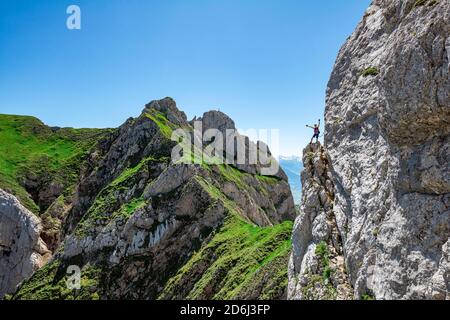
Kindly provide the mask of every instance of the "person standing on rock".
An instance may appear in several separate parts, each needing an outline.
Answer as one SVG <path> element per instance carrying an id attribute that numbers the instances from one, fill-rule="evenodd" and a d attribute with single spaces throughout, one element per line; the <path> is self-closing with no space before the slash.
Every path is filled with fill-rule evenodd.
<path id="1" fill-rule="evenodd" d="M 320 118 L 318 121 L 318 124 L 314 124 L 314 126 L 311 126 L 307 125 L 305 126 L 313 129 L 314 129 L 314 134 L 311 140 L 310 144 L 312 144 L 314 138 L 316 138 L 316 143 L 318 143 L 318 141 L 320 134 Z"/>

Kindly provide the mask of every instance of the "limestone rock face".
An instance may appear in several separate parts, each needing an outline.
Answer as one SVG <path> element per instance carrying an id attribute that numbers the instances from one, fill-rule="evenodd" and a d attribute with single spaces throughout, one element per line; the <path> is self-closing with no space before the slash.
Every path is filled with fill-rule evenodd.
<path id="1" fill-rule="evenodd" d="M 223 139 L 223 150 L 227 150 L 227 156 L 224 160 L 228 163 L 232 164 L 240 170 L 244 171 L 251 174 L 259 174 L 275 176 L 287 182 L 287 177 L 284 171 L 279 169 L 279 165 L 276 159 L 274 158 L 266 144 L 260 141 L 256 142 L 251 141 L 250 138 L 240 134 L 237 129 L 233 120 L 223 113 L 219 111 L 208 111 L 200 118 L 196 118 L 191 122 L 192 126 L 196 121 L 200 122 L 202 126 L 201 131 L 203 135 L 208 136 L 208 131 L 215 129 L 221 132 Z"/>
<path id="2" fill-rule="evenodd" d="M 323 147 L 318 143 L 310 145 L 303 150 L 303 157 L 304 169 L 301 175 L 303 191 L 302 195 L 303 199 L 300 209 L 300 213 L 295 222 L 292 236 L 293 250 L 289 264 L 289 282 L 288 299 L 314 300 L 333 299 L 352 299 L 353 293 L 345 268 L 343 245 L 333 208 L 335 197 L 334 185 L 332 181 L 331 163 L 328 155 Z"/>
<path id="3" fill-rule="evenodd" d="M 17 286 L 24 280 L 28 278 L 38 269 L 43 266 L 50 257 L 51 253 L 47 248 L 45 244 L 40 237 L 42 229 L 40 220 L 28 210 L 22 206 L 16 198 L 0 189 L 0 300 L 6 294 L 10 294 L 15 292 Z"/>
<path id="4" fill-rule="evenodd" d="M 398 0 L 374 0 L 356 29 L 339 53 L 327 90 L 325 147 L 332 163 L 331 178 L 334 184 L 335 197 L 333 210 L 342 243 L 346 268 L 355 298 L 373 297 L 377 299 L 448 299 L 450 290 L 448 256 L 448 246 L 450 234 L 450 51 L 450 2 L 443 0 L 434 1 Z M 300 256 L 294 252 L 294 276 L 300 269 L 298 259 L 302 259 L 300 250 Z"/>
<path id="5" fill-rule="evenodd" d="M 202 125 L 203 133 L 210 129 L 216 129 L 220 131 L 225 135 L 227 130 L 234 130 L 236 129 L 234 121 L 225 114 L 219 111 L 209 111 L 204 113 L 202 117 L 197 120 L 202 122 L 203 127 Z"/>

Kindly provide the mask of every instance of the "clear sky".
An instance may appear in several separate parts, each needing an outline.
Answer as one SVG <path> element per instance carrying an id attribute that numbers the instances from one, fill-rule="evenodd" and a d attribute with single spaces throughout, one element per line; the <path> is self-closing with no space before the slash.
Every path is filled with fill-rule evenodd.
<path id="1" fill-rule="evenodd" d="M 168 96 L 173 97 L 190 118 L 211 109 L 220 109 L 234 119 L 238 127 L 244 129 L 280 129 L 282 154 L 289 155 L 298 154 L 313 133 L 304 124 L 312 124 L 323 116 L 326 85 L 340 46 L 353 31 L 371 0 L 82 0 L 0 0 L 0 113 L 33 115 L 53 126 L 92 127 L 116 127 L 132 116 L 138 116 L 146 102 Z M 73 3 L 81 8 L 81 30 L 68 30 L 66 26 L 66 9 Z"/>

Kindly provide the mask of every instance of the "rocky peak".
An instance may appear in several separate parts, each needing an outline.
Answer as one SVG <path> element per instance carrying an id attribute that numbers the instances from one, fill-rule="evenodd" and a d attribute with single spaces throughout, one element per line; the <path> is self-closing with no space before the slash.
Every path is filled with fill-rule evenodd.
<path id="1" fill-rule="evenodd" d="M 187 118 L 184 112 L 179 110 L 175 101 L 171 97 L 167 97 L 160 100 L 154 100 L 146 105 L 143 111 L 144 114 L 152 109 L 160 112 L 171 122 L 176 125 L 181 126 L 185 126 L 187 123 Z"/>
<path id="2" fill-rule="evenodd" d="M 222 112 L 213 110 L 208 112 L 204 113 L 202 117 L 197 119 L 197 121 L 201 121 L 203 128 L 203 133 L 209 129 L 217 129 L 222 132 L 225 137 L 226 133 L 226 130 L 236 130 L 234 121 Z"/>
<path id="3" fill-rule="evenodd" d="M 192 126 L 196 120 L 202 122 L 202 134 L 211 129 L 217 129 L 222 133 L 223 139 L 223 150 L 233 150 L 234 154 L 227 154 L 226 160 L 230 164 L 242 171 L 252 174 L 259 174 L 276 177 L 287 182 L 287 177 L 283 170 L 279 167 L 277 160 L 273 157 L 268 145 L 261 141 L 252 141 L 247 137 L 240 134 L 236 128 L 235 123 L 232 119 L 225 114 L 219 111 L 207 111 L 201 118 L 197 118 L 190 122 Z M 268 170 L 271 168 L 276 168 L 273 170 Z"/>

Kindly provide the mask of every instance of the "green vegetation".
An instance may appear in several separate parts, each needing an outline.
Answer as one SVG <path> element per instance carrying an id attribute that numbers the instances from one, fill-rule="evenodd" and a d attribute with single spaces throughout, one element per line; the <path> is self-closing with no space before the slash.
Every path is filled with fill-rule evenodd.
<path id="1" fill-rule="evenodd" d="M 428 1 L 429 0 L 418 0 L 414 3 L 414 7 L 417 7 L 425 5 Z"/>
<path id="2" fill-rule="evenodd" d="M 167 284 L 160 298 L 164 298 L 171 295 L 176 295 L 185 281 L 189 279 L 195 281 L 195 285 L 187 294 L 187 299 L 236 299 L 251 287 L 261 291 L 257 298 L 270 299 L 280 295 L 287 286 L 287 270 L 286 265 L 291 246 L 291 237 L 292 222 L 287 222 L 271 227 L 262 228 L 251 224 L 234 214 L 230 214 L 221 228 L 216 232 L 211 241 L 201 248 L 178 272 Z M 199 275 L 195 270 L 201 269 L 206 263 L 209 266 Z M 264 283 L 264 276 L 270 274 L 270 284 Z M 210 297 L 212 286 L 214 287 L 214 295 Z"/>
<path id="3" fill-rule="evenodd" d="M 191 146 L 191 150 L 189 150 L 183 154 L 181 158 L 176 163 L 193 164 L 199 165 L 207 171 L 211 171 L 211 165 L 220 165 L 224 162 L 220 158 L 214 157 L 209 156 L 201 150 L 201 149 L 194 145 Z"/>
<path id="4" fill-rule="evenodd" d="M 197 177 L 196 180 L 210 196 L 214 199 L 222 202 L 229 211 L 234 214 L 239 216 L 243 216 L 243 215 L 239 213 L 241 209 L 236 205 L 236 203 L 230 200 L 212 183 L 201 177 Z"/>
<path id="5" fill-rule="evenodd" d="M 69 289 L 67 285 L 68 278 L 65 268 L 56 260 L 49 263 L 35 273 L 32 278 L 24 282 L 12 299 L 23 300 L 99 300 L 99 295 L 97 292 L 101 270 L 98 266 L 88 264 L 81 269 L 80 289 Z"/>
<path id="6" fill-rule="evenodd" d="M 244 182 L 245 173 L 244 173 L 237 169 L 229 165 L 221 164 L 222 165 L 217 165 L 217 167 L 219 171 L 222 176 L 226 181 L 235 183 L 238 187 L 242 189 L 246 189 L 245 180 Z"/>
<path id="7" fill-rule="evenodd" d="M 242 209 L 226 197 L 213 182 L 199 176 L 195 179 L 212 198 L 212 206 L 219 202 L 224 204 L 228 214 L 222 226 L 214 232 L 209 241 L 204 243 L 166 284 L 160 298 L 176 298 L 176 295 L 194 299 L 233 299 L 252 296 L 259 299 L 270 299 L 279 298 L 285 294 L 288 279 L 286 266 L 290 255 L 292 222 L 287 222 L 271 227 L 259 227 L 242 218 Z M 93 205 L 75 230 L 77 235 L 84 236 L 100 223 L 106 223 L 114 219 L 127 218 L 139 208 L 147 203 L 141 196 L 136 195 L 126 202 L 123 197 L 143 176 L 147 176 L 154 162 L 168 161 L 168 159 L 159 159 L 147 158 L 135 166 L 127 169 L 99 193 Z M 63 269 L 57 259 L 38 271 L 28 282 L 27 280 L 13 299 L 98 299 L 102 297 L 99 276 L 103 271 L 97 267 L 88 265 L 83 268 L 82 289 L 74 291 L 67 289 L 65 272 L 61 275 Z M 232 180 L 244 174 L 233 168 L 222 168 L 227 176 Z M 186 286 L 187 281 L 192 285 Z M 210 291 L 213 285 L 215 290 Z"/>
<path id="8" fill-rule="evenodd" d="M 338 124 L 342 123 L 344 119 L 342 117 L 338 116 L 333 116 L 333 120 L 332 123 L 337 124 Z"/>
<path id="9" fill-rule="evenodd" d="M 67 188 L 76 182 L 80 166 L 90 149 L 105 131 L 97 129 L 74 129 L 68 128 L 53 130 L 34 117 L 9 115 L 0 115 L 0 188 L 4 189 L 18 197 L 22 204 L 35 213 L 39 213 L 41 210 L 24 187 L 23 183 L 27 175 L 38 179 L 43 179 L 61 183 Z"/>
<path id="10" fill-rule="evenodd" d="M 337 296 L 337 292 L 335 288 L 329 283 L 325 283 L 325 282 L 322 276 L 315 274 L 311 274 L 308 278 L 309 280 L 307 285 L 302 289 L 302 293 L 305 299 L 310 300 L 335 300 Z M 317 286 L 324 287 L 324 295 L 319 297 L 319 296 L 314 295 L 315 290 Z"/>
<path id="11" fill-rule="evenodd" d="M 285 292 L 287 285 L 287 264 L 291 247 L 292 222 L 285 222 L 272 227 L 259 227 L 246 220 L 244 210 L 220 191 L 214 179 L 221 182 L 226 181 L 234 183 L 241 191 L 246 192 L 254 188 L 267 193 L 268 185 L 279 183 L 279 178 L 248 174 L 228 165 L 216 164 L 205 164 L 202 160 L 202 167 L 213 173 L 211 180 L 199 176 L 195 178 L 211 199 L 211 206 L 222 204 L 228 213 L 222 225 L 205 241 L 176 274 L 167 282 L 161 298 L 179 294 L 186 289 L 185 297 L 192 298 L 232 299 L 254 295 L 260 299 L 272 299 L 281 297 Z M 33 118 L 19 117 L 19 125 L 10 119 L 6 121 L 7 125 L 0 126 L 0 151 L 5 155 L 0 155 L 0 186 L 4 180 L 13 185 L 14 193 L 29 200 L 29 204 L 36 212 L 40 210 L 20 183 L 25 172 L 40 175 L 46 172 L 69 188 L 76 182 L 81 164 L 102 130 L 80 130 L 70 129 L 52 130 Z M 123 170 L 121 174 L 98 193 L 94 202 L 77 226 L 75 236 L 84 237 L 95 232 L 96 227 L 103 226 L 112 221 L 128 218 L 139 209 L 150 204 L 150 200 L 144 200 L 144 181 L 153 175 L 152 170 L 163 162 L 169 163 L 170 159 L 149 157 L 137 164 Z M 82 289 L 73 291 L 67 288 L 65 266 L 57 259 L 37 271 L 30 280 L 24 282 L 14 299 L 101 299 L 100 275 L 108 272 L 97 265 L 86 264 L 82 270 Z M 63 193 L 43 216 L 44 224 L 49 225 L 48 234 L 56 234 L 60 228 L 59 214 L 66 205 L 67 199 Z M 164 137 L 170 139 L 176 126 L 169 121 L 164 114 L 156 110 L 151 110 L 145 115 L 157 125 Z M 190 287 L 183 285 L 187 280 L 191 283 Z M 7 144 L 16 146 L 9 150 Z M 251 186 L 246 181 L 253 178 Z"/>
<path id="12" fill-rule="evenodd" d="M 65 217 L 67 207 L 66 206 L 65 199 L 64 195 L 60 195 L 40 217 L 41 217 L 43 225 L 43 230 L 44 228 L 43 234 L 47 242 L 47 246 L 51 245 L 48 240 L 53 239 L 57 239 L 59 234 L 61 230 L 61 224 Z M 50 250 L 55 249 L 49 247 Z"/>
<path id="13" fill-rule="evenodd" d="M 364 77 L 373 76 L 375 76 L 379 74 L 379 70 L 375 67 L 369 67 L 361 71 L 361 75 Z"/>
<path id="14" fill-rule="evenodd" d="M 225 181 L 234 183 L 241 193 L 260 193 L 268 196 L 269 192 L 266 185 L 272 185 L 279 182 L 279 179 L 275 177 L 264 176 L 260 175 L 253 175 L 239 170 L 229 165 L 216 165 L 215 167 L 220 175 Z M 205 190 L 208 190 L 212 197 L 220 200 L 227 205 L 229 210 L 242 216 L 246 216 L 245 212 L 241 212 L 241 209 L 237 207 L 235 203 L 227 198 L 217 187 L 203 179 L 198 179 Z M 247 179 L 253 179 L 255 176 L 258 181 L 255 185 L 249 184 Z M 265 210 L 260 207 L 260 213 L 265 215 Z"/>
<path id="15" fill-rule="evenodd" d="M 211 240 L 197 251 L 191 258 L 166 285 L 159 299 L 174 298 L 183 293 L 188 299 L 235 299 L 241 296 L 248 296 L 248 292 L 257 293 L 256 299 L 272 299 L 282 295 L 287 285 L 287 271 L 286 267 L 291 246 L 291 232 L 293 223 L 289 221 L 270 227 L 259 227 L 243 219 L 239 208 L 231 201 L 216 187 L 210 182 L 201 177 L 197 177 L 197 180 L 212 198 L 223 203 L 228 211 L 228 216 L 220 229 L 216 231 Z M 228 171 L 227 175 L 231 178 L 236 178 L 237 172 Z M 185 283 L 190 282 L 193 286 L 188 288 Z"/>
<path id="16" fill-rule="evenodd" d="M 258 191 L 268 196 L 267 185 L 273 185 L 279 183 L 280 179 L 276 177 L 269 176 L 265 176 L 258 174 L 253 175 L 240 170 L 230 165 L 222 164 L 216 166 L 219 172 L 224 180 L 230 182 L 234 183 L 243 192 L 250 189 L 255 189 L 246 183 L 246 178 L 250 179 L 251 177 L 255 177 L 259 181 L 259 185 L 256 187 Z"/>
<path id="17" fill-rule="evenodd" d="M 379 228 L 377 227 L 375 227 L 372 231 L 373 236 L 377 237 L 379 233 Z"/>
<path id="18" fill-rule="evenodd" d="M 276 184 L 280 182 L 282 180 L 276 177 L 270 176 L 265 176 L 258 174 L 254 176 L 261 182 L 269 184 Z"/>
<path id="19" fill-rule="evenodd" d="M 119 177 L 114 180 L 99 193 L 90 209 L 77 226 L 75 233 L 78 237 L 83 237 L 94 227 L 98 225 L 104 225 L 111 221 L 119 219 L 126 219 L 131 216 L 135 211 L 149 203 L 142 198 L 142 193 L 135 195 L 129 200 L 123 200 L 132 187 L 137 184 L 141 175 L 147 173 L 152 163 L 166 162 L 170 160 L 166 158 L 157 159 L 148 157 L 135 166 L 124 170 Z"/>
<path id="20" fill-rule="evenodd" d="M 315 155 L 315 153 L 310 151 L 306 153 L 306 159 L 310 160 L 310 161 L 314 159 Z"/>
<path id="21" fill-rule="evenodd" d="M 422 7 L 426 6 L 431 7 L 439 3 L 439 0 L 416 0 L 410 9 L 410 12 L 421 7 Z M 415 32 L 411 33 L 415 36 L 416 36 L 416 33 Z"/>
<path id="22" fill-rule="evenodd" d="M 111 218 L 111 220 L 115 220 L 119 218 L 123 218 L 125 219 L 129 217 L 135 212 L 139 209 L 143 207 L 147 204 L 143 198 L 141 195 L 141 197 L 133 199 L 129 202 L 123 204 L 118 211 L 114 212 Z"/>
<path id="23" fill-rule="evenodd" d="M 364 300 L 370 301 L 371 300 L 376 300 L 375 297 L 372 293 L 367 293 L 363 295 L 362 295 L 361 299 Z"/>
<path id="24" fill-rule="evenodd" d="M 164 114 L 159 111 L 155 109 L 151 109 L 147 114 L 146 112 L 146 117 L 152 120 L 159 128 L 161 132 L 166 138 L 171 139 L 172 135 L 174 129 L 176 129 L 174 125 L 168 120 Z"/>
<path id="25" fill-rule="evenodd" d="M 312 300 L 332 300 L 336 299 L 337 295 L 336 288 L 332 284 L 330 280 L 331 275 L 333 271 L 330 265 L 328 244 L 324 241 L 322 241 L 316 245 L 315 252 L 316 255 L 319 259 L 321 266 L 322 274 L 307 274 L 308 281 L 307 285 L 302 288 L 302 293 L 305 299 Z M 317 296 L 318 292 L 322 292 L 323 296 Z M 323 290 L 318 291 L 317 288 L 321 288 Z"/>
<path id="26" fill-rule="evenodd" d="M 325 241 L 322 241 L 316 246 L 315 253 L 320 259 L 322 264 L 323 272 L 323 280 L 329 280 L 330 276 L 331 276 L 332 270 L 329 265 L 329 256 L 328 247 Z"/>
<path id="27" fill-rule="evenodd" d="M 423 6 L 428 3 L 428 6 L 433 6 L 440 2 L 437 0 L 417 0 L 414 4 L 413 8 L 414 7 L 415 8 Z"/>
<path id="28" fill-rule="evenodd" d="M 256 177 L 260 182 L 268 184 L 277 184 L 280 180 L 279 178 L 271 176 L 265 176 L 258 174 L 252 175 L 240 170 L 233 166 L 228 164 L 224 164 L 222 160 L 212 157 L 206 155 L 200 151 L 192 152 L 184 156 L 179 162 L 186 162 L 190 163 L 199 164 L 206 170 L 211 171 L 211 168 L 214 166 L 224 179 L 226 181 L 235 183 L 239 188 L 243 189 L 247 189 L 248 187 L 245 182 L 245 178 L 252 176 Z"/>

